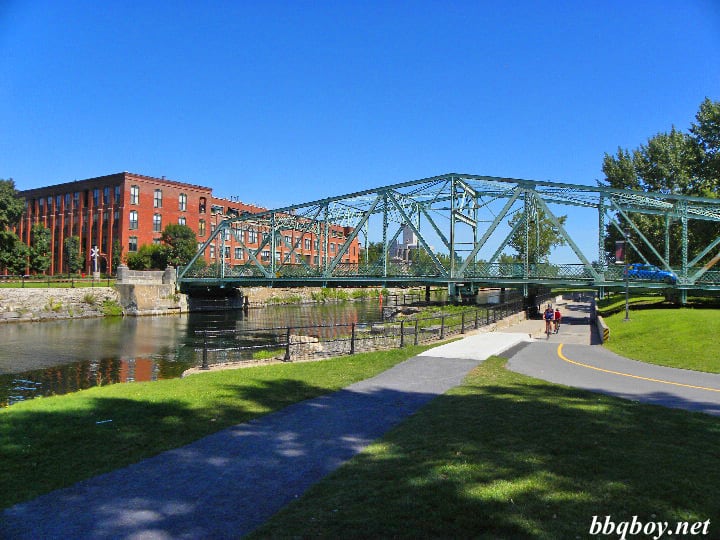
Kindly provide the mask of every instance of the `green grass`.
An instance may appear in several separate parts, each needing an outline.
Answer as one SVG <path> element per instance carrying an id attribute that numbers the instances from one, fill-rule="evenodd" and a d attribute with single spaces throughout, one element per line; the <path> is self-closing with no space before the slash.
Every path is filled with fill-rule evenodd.
<path id="1" fill-rule="evenodd" d="M 646 405 L 556 385 L 507 371 L 501 358 L 492 358 L 475 370 L 462 385 L 435 400 L 276 515 L 251 537 L 256 538 L 530 538 L 536 539 L 587 538 L 592 517 L 610 515 L 614 521 L 631 520 L 633 515 L 644 521 L 711 521 L 710 537 L 717 538 L 720 533 L 717 511 L 720 506 L 720 469 L 716 465 L 720 443 L 720 419 L 706 415 Z"/>
<path id="2" fill-rule="evenodd" d="M 292 403 L 337 390 L 354 382 L 368 378 L 428 348 L 423 346 L 406 348 L 296 364 L 290 363 L 207 373 L 186 378 L 98 387 L 66 395 L 35 399 L 0 410 L 0 508 L 75 482 L 140 460 L 168 449 L 175 448 L 227 427 L 282 408 Z"/>
<path id="3" fill-rule="evenodd" d="M 648 310 L 630 311 L 630 322 L 624 322 L 624 312 L 618 313 L 604 319 L 610 328 L 610 339 L 603 345 L 620 355 L 645 362 L 666 366 L 716 373 L 720 373 L 720 311 L 709 309 L 656 309 Z"/>
<path id="4" fill-rule="evenodd" d="M 603 299 L 597 301 L 597 308 L 600 315 L 606 317 L 622 311 L 624 317 L 625 302 L 625 298 L 624 294 L 616 294 L 607 296 Z M 665 296 L 653 295 L 634 296 L 630 295 L 628 302 L 630 309 L 641 307 L 645 307 L 658 306 L 665 303 Z"/>
<path id="5" fill-rule="evenodd" d="M 0 289 L 5 288 L 77 288 L 106 287 L 108 286 L 113 287 L 116 283 L 115 279 L 108 280 L 107 278 L 93 281 L 87 278 L 83 280 L 79 279 L 72 282 L 68 279 L 67 281 L 27 281 L 23 284 L 22 282 L 8 282 L 0 281 Z"/>

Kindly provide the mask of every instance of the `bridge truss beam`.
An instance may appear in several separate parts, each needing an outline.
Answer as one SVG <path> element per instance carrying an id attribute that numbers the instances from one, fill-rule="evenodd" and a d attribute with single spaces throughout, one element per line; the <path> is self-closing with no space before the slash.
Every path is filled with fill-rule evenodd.
<path id="1" fill-rule="evenodd" d="M 239 286 L 254 284 L 277 285 L 302 284 L 338 285 L 440 283 L 515 286 L 533 284 L 611 287 L 623 281 L 622 271 L 612 264 L 605 250 L 605 229 L 608 225 L 623 234 L 640 260 L 653 262 L 678 274 L 677 288 L 720 289 L 720 273 L 709 269 L 719 257 L 711 253 L 720 243 L 720 238 L 691 252 L 688 246 L 688 227 L 696 221 L 713 222 L 720 226 L 720 201 L 715 199 L 617 189 L 606 187 L 452 173 L 440 176 L 396 184 L 250 214 L 226 217 L 205 241 L 192 261 L 179 271 L 179 281 L 187 286 L 209 284 Z M 531 260 L 529 255 L 539 240 L 539 230 L 531 230 L 542 210 L 576 258 L 575 263 L 561 265 L 545 260 Z M 589 213 L 581 228 L 597 227 L 597 254 L 584 253 L 570 231 L 577 235 L 577 227 L 565 227 L 559 216 L 571 207 Z M 654 245 L 636 222 L 644 216 L 664 216 L 666 230 L 664 246 Z M 681 223 L 681 261 L 671 266 L 668 231 L 673 221 Z M 514 263 L 498 263 L 505 247 L 524 243 L 525 260 Z M 380 257 L 374 261 L 367 260 L 368 248 L 373 243 L 380 246 Z M 210 266 L 198 263 L 212 246 L 217 256 Z M 395 251 L 400 235 L 412 239 L 402 254 Z M 228 245 L 241 248 L 242 259 L 228 257 Z"/>

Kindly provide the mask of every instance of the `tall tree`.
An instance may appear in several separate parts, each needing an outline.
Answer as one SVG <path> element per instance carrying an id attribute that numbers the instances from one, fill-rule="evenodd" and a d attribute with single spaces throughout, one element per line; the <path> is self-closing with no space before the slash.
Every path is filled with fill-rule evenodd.
<path id="1" fill-rule="evenodd" d="M 31 271 L 38 273 L 45 273 L 50 267 L 52 254 L 51 245 L 51 230 L 39 223 L 32 226 L 31 231 L 31 245 L 29 249 L 29 267 Z"/>
<path id="2" fill-rule="evenodd" d="M 169 224 L 165 228 L 162 234 L 162 241 L 166 249 L 167 263 L 176 267 L 187 264 L 197 252 L 198 248 L 197 238 L 195 232 L 189 227 L 185 225 L 173 224 Z"/>
<path id="3" fill-rule="evenodd" d="M 12 275 L 17 275 L 24 274 L 26 268 L 28 252 L 27 246 L 21 242 L 17 235 L 10 231 L 6 230 L 0 230 L 0 271 L 6 271 Z"/>
<path id="4" fill-rule="evenodd" d="M 80 238 L 77 236 L 70 236 L 64 240 L 64 256 L 63 258 L 66 264 L 69 273 L 77 273 L 81 271 L 84 265 L 84 256 L 80 249 Z"/>
<path id="5" fill-rule="evenodd" d="M 674 127 L 667 133 L 658 133 L 632 152 L 619 148 L 616 157 L 605 154 L 602 167 L 607 185 L 617 188 L 717 198 L 720 191 L 720 103 L 705 98 L 688 133 L 682 133 Z M 680 221 L 666 221 L 664 216 L 632 214 L 633 222 L 648 240 L 662 253 L 665 246 L 665 231 L 668 226 L 670 264 L 680 265 L 682 248 L 682 227 Z M 720 234 L 720 223 L 695 220 L 689 223 L 687 248 L 691 259 Z M 623 237 L 614 226 L 609 225 L 605 237 L 606 252 L 612 253 L 615 241 Z M 643 253 L 652 262 L 657 262 L 651 253 Z M 630 252 L 631 259 L 637 259 L 637 254 Z"/>
<path id="6" fill-rule="evenodd" d="M 0 230 L 17 225 L 24 209 L 24 202 L 18 195 L 13 179 L 0 179 Z"/>
<path id="7" fill-rule="evenodd" d="M 26 267 L 28 251 L 26 247 L 20 240 L 17 235 L 8 229 L 16 225 L 21 217 L 24 207 L 23 200 L 18 196 L 13 179 L 0 179 L 0 270 L 7 271 L 11 274 L 19 274 L 24 273 Z"/>
<path id="8" fill-rule="evenodd" d="M 690 132 L 701 153 L 701 161 L 699 175 L 708 183 L 702 187 L 704 195 L 708 197 L 718 197 L 717 186 L 720 181 L 720 103 L 706 98 L 701 105 L 696 116 L 696 122 L 691 125 Z"/>
<path id="9" fill-rule="evenodd" d="M 538 263 L 546 261 L 554 247 L 565 245 L 565 241 L 557 227 L 542 208 L 537 208 L 535 212 L 530 213 L 528 217 L 528 228 L 522 225 L 518 227 L 508 243 L 517 252 L 519 261 L 525 261 L 526 250 L 529 263 Z M 510 227 L 514 227 L 519 220 L 523 219 L 524 213 L 516 213 L 509 221 Z M 567 216 L 560 216 L 556 219 L 562 226 L 566 222 Z"/>

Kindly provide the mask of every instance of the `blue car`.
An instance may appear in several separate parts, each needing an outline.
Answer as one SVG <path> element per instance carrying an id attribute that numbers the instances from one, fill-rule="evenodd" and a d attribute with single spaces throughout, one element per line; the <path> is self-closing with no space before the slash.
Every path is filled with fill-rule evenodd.
<path id="1" fill-rule="evenodd" d="M 628 278 L 633 279 L 645 280 L 675 284 L 677 281 L 677 277 L 673 272 L 662 270 L 655 265 L 635 263 L 628 266 L 627 272 Z"/>

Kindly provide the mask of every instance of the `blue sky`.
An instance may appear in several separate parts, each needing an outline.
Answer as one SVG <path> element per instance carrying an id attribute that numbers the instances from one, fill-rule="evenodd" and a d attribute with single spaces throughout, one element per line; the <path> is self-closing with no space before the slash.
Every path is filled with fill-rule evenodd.
<path id="1" fill-rule="evenodd" d="M 399 182 L 454 172 L 592 184 L 601 177 L 602 154 L 635 147 L 674 125 L 686 131 L 705 96 L 720 100 L 720 3 L 714 0 L 656 1 L 313 1 L 64 1 L 0 0 L 0 178 L 14 178 L 19 190 L 125 171 L 211 186 L 217 194 L 272 208 Z"/>

